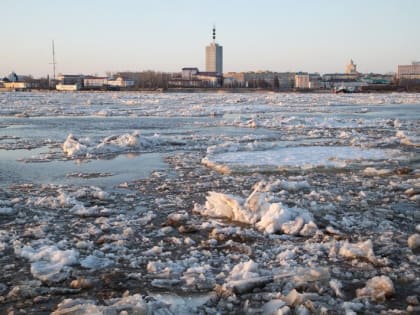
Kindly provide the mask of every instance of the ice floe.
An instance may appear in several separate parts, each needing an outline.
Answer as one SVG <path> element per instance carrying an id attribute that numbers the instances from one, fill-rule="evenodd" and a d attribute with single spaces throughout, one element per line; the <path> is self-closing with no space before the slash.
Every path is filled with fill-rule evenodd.
<path id="1" fill-rule="evenodd" d="M 394 286 L 392 280 L 387 276 L 377 276 L 372 278 L 367 281 L 366 286 L 360 289 L 357 289 L 356 293 L 359 298 L 367 298 L 371 299 L 375 301 L 382 302 L 387 298 L 393 295 L 395 292 Z"/>
<path id="2" fill-rule="evenodd" d="M 276 233 L 278 232 L 293 235 L 300 235 L 307 236 L 316 234 L 317 228 L 312 215 L 308 210 L 297 208 L 291 208 L 279 203 L 270 203 L 266 201 L 267 194 L 259 191 L 259 184 L 247 199 L 226 194 L 214 192 L 209 192 L 204 206 L 196 205 L 194 210 L 199 213 L 206 216 L 227 218 L 231 220 L 254 225 L 258 229 L 267 233 Z"/>
<path id="3" fill-rule="evenodd" d="M 397 150 L 389 150 L 335 146 L 331 147 L 319 146 L 284 147 L 260 150 L 261 148 L 244 150 L 240 147 L 236 146 L 226 146 L 228 147 L 211 148 L 208 152 L 207 156 L 203 158 L 202 163 L 223 173 L 228 173 L 233 171 L 242 172 L 251 172 L 261 170 L 299 169 L 324 168 L 343 168 L 357 161 L 368 160 L 386 160 L 395 158 L 399 155 Z"/>
<path id="4" fill-rule="evenodd" d="M 132 133 L 106 137 L 97 144 L 88 138 L 84 138 L 78 139 L 70 133 L 62 146 L 63 147 L 63 151 L 67 156 L 74 157 L 91 157 L 96 155 L 113 154 L 125 152 L 130 152 L 147 148 L 160 143 L 159 137 L 142 137 L 138 131 Z"/>
<path id="5" fill-rule="evenodd" d="M 25 246 L 21 247 L 17 244 L 15 247 L 15 253 L 19 256 L 23 257 L 31 261 L 31 272 L 34 277 L 44 282 L 58 282 L 66 279 L 69 275 L 71 270 L 70 266 L 78 263 L 79 253 L 76 249 L 62 250 L 54 245 L 44 245 L 36 249 L 30 246 Z"/>

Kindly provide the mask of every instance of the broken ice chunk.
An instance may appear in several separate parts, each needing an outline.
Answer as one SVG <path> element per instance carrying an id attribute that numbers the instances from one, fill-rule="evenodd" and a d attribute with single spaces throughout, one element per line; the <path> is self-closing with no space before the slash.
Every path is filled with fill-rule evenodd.
<path id="1" fill-rule="evenodd" d="M 360 298 L 368 298 L 378 302 L 383 302 L 388 297 L 392 296 L 395 291 L 392 280 L 387 276 L 378 276 L 372 278 L 368 280 L 365 287 L 356 290 L 356 295 Z"/>
<path id="2" fill-rule="evenodd" d="M 373 248 L 371 240 L 368 240 L 364 242 L 355 243 L 353 244 L 346 241 L 340 248 L 339 251 L 339 255 L 340 255 L 347 258 L 354 258 L 359 259 L 364 258 L 368 260 L 373 263 L 377 263 L 377 259 L 373 251 Z"/>

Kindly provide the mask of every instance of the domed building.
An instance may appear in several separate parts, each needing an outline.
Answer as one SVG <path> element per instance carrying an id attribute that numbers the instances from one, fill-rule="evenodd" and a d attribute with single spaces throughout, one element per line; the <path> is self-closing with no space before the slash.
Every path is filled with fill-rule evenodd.
<path id="1" fill-rule="evenodd" d="M 359 73 L 357 71 L 357 65 L 355 64 L 354 63 L 352 59 L 351 59 L 349 64 L 346 67 L 346 74 L 355 74 Z"/>

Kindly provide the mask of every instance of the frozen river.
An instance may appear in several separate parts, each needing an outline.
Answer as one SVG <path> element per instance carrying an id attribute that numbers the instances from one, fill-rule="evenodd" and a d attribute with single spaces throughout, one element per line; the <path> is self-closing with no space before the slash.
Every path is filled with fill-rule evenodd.
<path id="1" fill-rule="evenodd" d="M 142 310 L 158 314 L 203 314 L 230 313 L 271 314 L 280 309 L 297 313 L 329 311 L 333 314 L 418 309 L 415 298 L 420 299 L 420 207 L 420 94 L 352 94 L 348 95 L 275 93 L 223 94 L 68 93 L 29 93 L 0 93 L 0 271 L 0 314 L 11 309 L 40 314 L 64 314 L 72 308 L 84 314 Z"/>

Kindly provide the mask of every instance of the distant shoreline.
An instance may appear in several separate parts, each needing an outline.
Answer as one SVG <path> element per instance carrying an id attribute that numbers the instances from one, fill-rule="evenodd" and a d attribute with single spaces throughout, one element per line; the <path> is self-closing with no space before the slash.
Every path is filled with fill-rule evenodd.
<path id="1" fill-rule="evenodd" d="M 297 93 L 300 94 L 337 94 L 332 90 L 282 90 L 243 88 L 200 88 L 179 88 L 157 89 L 135 89 L 113 90 L 94 90 L 62 91 L 42 89 L 13 90 L 4 88 L 0 88 L 0 92 L 46 92 L 69 93 L 75 93 L 73 92 L 82 93 L 126 93 L 124 92 L 136 93 L 134 92 L 149 94 L 172 93 L 192 93 L 236 94 L 258 93 L 277 94 Z M 377 94 L 402 93 L 420 93 L 420 89 L 412 90 L 407 90 L 396 87 L 392 89 L 368 89 L 361 91 L 345 93 L 343 94 L 366 94 L 373 93 Z"/>

